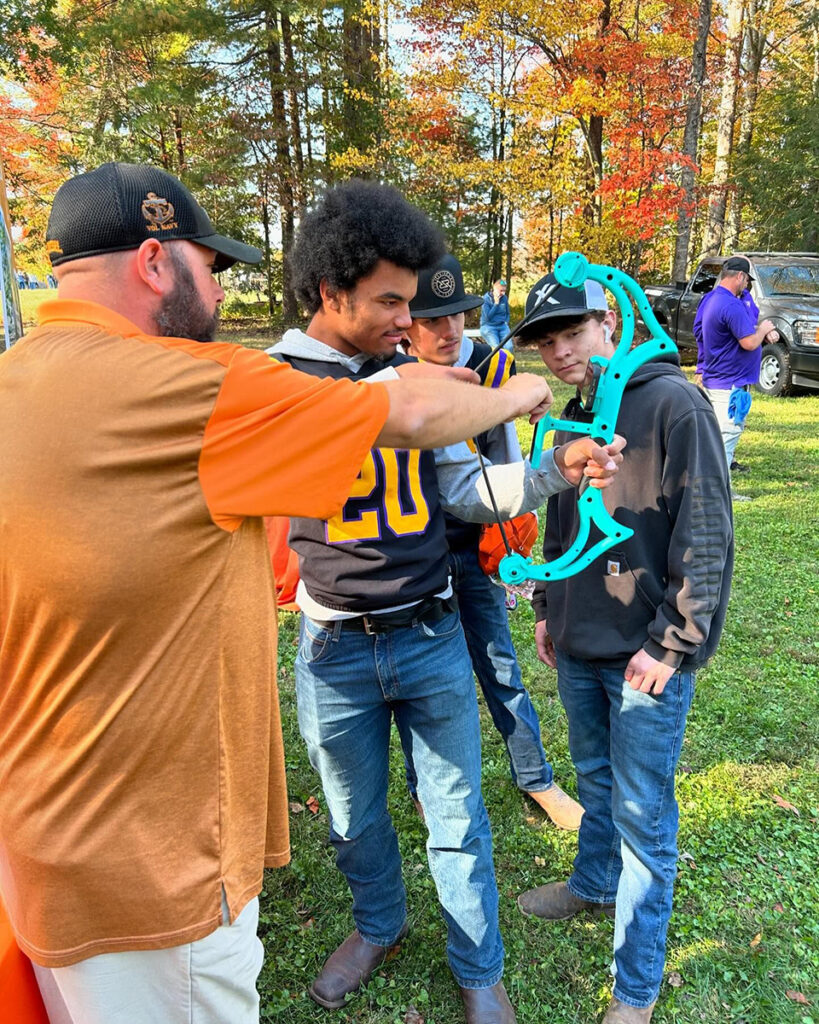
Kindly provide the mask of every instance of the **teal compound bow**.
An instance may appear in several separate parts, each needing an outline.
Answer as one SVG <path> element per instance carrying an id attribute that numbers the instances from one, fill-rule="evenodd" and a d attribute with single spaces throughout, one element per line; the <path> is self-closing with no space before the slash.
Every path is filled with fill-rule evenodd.
<path id="1" fill-rule="evenodd" d="M 620 310 L 621 326 L 620 340 L 611 358 L 592 356 L 590 360 L 594 376 L 582 408 L 592 413 L 591 423 L 563 420 L 547 415 L 536 424 L 530 461 L 534 469 L 539 467 L 546 434 L 553 430 L 561 430 L 591 436 L 600 443 L 610 443 L 614 436 L 620 406 L 627 381 L 639 366 L 663 353 L 677 350 L 676 345 L 659 324 L 642 289 L 632 278 L 615 268 L 591 263 L 580 253 L 568 252 L 560 256 L 555 264 L 554 275 L 560 285 L 580 289 L 588 278 L 597 282 L 615 296 Z M 500 561 L 499 574 L 504 583 L 518 584 L 526 580 L 559 580 L 580 572 L 602 553 L 633 535 L 633 530 L 617 522 L 605 507 L 600 489 L 588 487 L 589 479 L 585 477 L 578 490 L 578 529 L 574 541 L 562 555 L 547 563 L 535 564 L 533 560 L 511 551 Z M 632 302 L 636 306 L 650 334 L 650 338 L 632 349 L 635 320 Z M 586 549 L 592 523 L 604 535 L 598 542 Z"/>

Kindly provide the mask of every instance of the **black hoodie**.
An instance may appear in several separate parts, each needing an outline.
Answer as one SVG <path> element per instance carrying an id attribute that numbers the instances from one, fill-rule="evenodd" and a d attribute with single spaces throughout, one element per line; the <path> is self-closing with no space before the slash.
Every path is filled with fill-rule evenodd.
<path id="1" fill-rule="evenodd" d="M 724 622 L 733 564 L 733 532 L 728 469 L 719 428 L 708 398 L 684 377 L 675 354 L 654 359 L 638 368 L 626 385 L 616 429 L 628 441 L 623 463 L 612 484 L 603 491 L 605 506 L 618 522 L 633 529 L 635 535 L 595 559 L 587 569 L 567 579 L 538 584 L 533 599 L 537 621 L 544 619 L 555 646 L 578 658 L 623 667 L 640 648 L 662 663 L 690 671 L 702 665 L 715 651 Z M 555 559 L 573 542 L 577 526 L 577 491 L 567 491 L 549 498 L 544 543 L 544 560 Z M 581 421 L 591 419 L 573 398 L 561 418 Z M 555 445 L 571 438 L 567 433 L 557 434 Z M 589 546 L 602 535 L 593 526 Z"/>

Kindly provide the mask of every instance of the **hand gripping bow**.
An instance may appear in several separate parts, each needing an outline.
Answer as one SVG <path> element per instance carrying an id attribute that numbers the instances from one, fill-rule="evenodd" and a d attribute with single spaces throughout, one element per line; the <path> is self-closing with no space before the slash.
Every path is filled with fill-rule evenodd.
<path id="1" fill-rule="evenodd" d="M 625 385 L 632 374 L 639 366 L 663 353 L 677 350 L 675 344 L 659 324 L 642 289 L 632 278 L 615 268 L 592 264 L 580 253 L 566 252 L 557 259 L 554 272 L 556 280 L 565 287 L 580 288 L 588 278 L 612 292 L 618 303 L 621 319 L 621 338 L 611 359 L 592 355 L 590 362 L 594 374 L 583 408 L 593 414 L 591 424 L 557 419 L 548 414 L 536 424 L 530 460 L 533 467 L 539 467 L 546 434 L 557 429 L 591 436 L 600 444 L 612 442 Z M 634 531 L 618 523 L 605 508 L 601 490 L 588 487 L 589 479 L 585 477 L 578 489 L 578 529 L 574 541 L 562 555 L 550 562 L 537 565 L 532 560 L 512 551 L 500 561 L 499 572 L 504 582 L 517 585 L 527 579 L 554 580 L 566 578 L 583 570 L 599 555 L 632 535 Z M 636 305 L 650 333 L 650 339 L 632 349 L 635 320 L 632 302 Z M 585 551 L 592 522 L 604 536 Z"/>

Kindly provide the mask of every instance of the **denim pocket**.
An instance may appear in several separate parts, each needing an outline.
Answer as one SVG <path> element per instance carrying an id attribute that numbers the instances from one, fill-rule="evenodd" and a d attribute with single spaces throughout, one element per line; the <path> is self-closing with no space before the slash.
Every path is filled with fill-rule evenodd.
<path id="1" fill-rule="evenodd" d="M 307 664 L 315 664 L 320 661 L 327 652 L 332 635 L 331 631 L 320 626 L 305 616 L 302 621 L 302 627 L 299 651 L 299 658 Z"/>
<path id="2" fill-rule="evenodd" d="M 439 620 L 419 623 L 417 629 L 420 635 L 438 639 L 444 639 L 456 634 L 461 628 L 460 618 L 457 611 L 454 611 Z"/>

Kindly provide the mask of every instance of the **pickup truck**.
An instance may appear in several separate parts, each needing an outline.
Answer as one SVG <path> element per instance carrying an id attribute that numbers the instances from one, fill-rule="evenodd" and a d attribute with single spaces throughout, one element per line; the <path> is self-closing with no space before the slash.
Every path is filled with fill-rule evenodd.
<path id="1" fill-rule="evenodd" d="M 763 346 L 758 390 L 773 396 L 790 394 L 800 388 L 819 389 L 819 253 L 741 252 L 734 254 L 746 257 L 750 261 L 753 280 L 750 293 L 759 309 L 759 318 L 772 320 L 781 337 L 777 342 Z M 644 290 L 655 315 L 682 351 L 696 348 L 693 327 L 696 310 L 703 297 L 715 287 L 723 262 L 729 257 L 710 257 L 702 261 L 689 283 L 669 286 L 646 286 Z"/>

